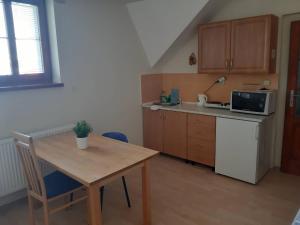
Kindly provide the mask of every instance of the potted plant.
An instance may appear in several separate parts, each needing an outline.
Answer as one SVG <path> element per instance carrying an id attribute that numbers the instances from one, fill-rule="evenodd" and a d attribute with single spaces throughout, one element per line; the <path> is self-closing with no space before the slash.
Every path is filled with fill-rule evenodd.
<path id="1" fill-rule="evenodd" d="M 76 135 L 76 139 L 77 145 L 79 149 L 86 149 L 88 146 L 88 139 L 89 133 L 93 132 L 92 131 L 92 127 L 85 121 L 79 121 L 73 129 L 73 130 Z"/>

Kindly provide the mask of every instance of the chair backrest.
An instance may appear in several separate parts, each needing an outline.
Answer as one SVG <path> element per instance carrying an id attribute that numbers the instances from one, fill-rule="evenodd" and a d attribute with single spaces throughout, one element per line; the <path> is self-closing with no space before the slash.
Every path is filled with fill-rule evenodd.
<path id="1" fill-rule="evenodd" d="M 46 194 L 44 180 L 41 171 L 40 165 L 36 156 L 32 137 L 26 135 L 18 132 L 13 132 L 13 135 L 15 146 L 20 157 L 21 162 L 23 166 L 28 185 L 28 189 L 37 196 L 35 197 L 42 197 L 40 198 L 46 197 Z"/>
<path id="2" fill-rule="evenodd" d="M 126 135 L 122 133 L 118 132 L 108 132 L 103 134 L 102 135 L 102 136 L 117 140 L 128 143 L 128 139 Z"/>

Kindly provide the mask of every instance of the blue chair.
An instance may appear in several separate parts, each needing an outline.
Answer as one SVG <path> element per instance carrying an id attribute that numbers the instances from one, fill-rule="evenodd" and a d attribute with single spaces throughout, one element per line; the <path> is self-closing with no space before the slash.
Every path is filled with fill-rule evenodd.
<path id="1" fill-rule="evenodd" d="M 128 139 L 127 136 L 119 132 L 106 132 L 108 133 L 103 133 L 102 136 L 116 140 L 128 143 Z M 122 180 L 124 189 L 127 202 L 128 207 L 131 208 L 131 204 L 128 192 L 126 181 L 124 176 L 122 176 Z M 104 194 L 104 186 L 100 188 L 101 194 L 101 210 L 102 210 Z"/>
<path id="2" fill-rule="evenodd" d="M 78 187 L 83 187 L 82 184 L 73 179 L 58 171 L 56 171 L 44 177 L 44 181 L 46 190 L 47 198 L 52 198 L 71 191 L 80 188 Z"/>
<path id="3" fill-rule="evenodd" d="M 60 198 L 71 195 L 76 192 L 85 189 L 82 184 L 58 171 L 52 173 L 47 176 L 43 177 L 41 170 L 35 151 L 33 143 L 32 137 L 22 134 L 23 133 L 14 132 L 13 134 L 15 146 L 20 157 L 20 160 L 23 166 L 27 181 L 28 186 L 27 188 L 29 209 L 30 213 L 30 224 L 34 225 L 35 223 L 33 207 L 33 199 L 41 201 L 43 205 L 44 209 L 44 224 L 49 225 L 49 214 L 57 212 L 73 205 L 79 202 L 87 199 L 87 194 L 72 201 L 60 207 L 50 209 L 48 203 Z"/>

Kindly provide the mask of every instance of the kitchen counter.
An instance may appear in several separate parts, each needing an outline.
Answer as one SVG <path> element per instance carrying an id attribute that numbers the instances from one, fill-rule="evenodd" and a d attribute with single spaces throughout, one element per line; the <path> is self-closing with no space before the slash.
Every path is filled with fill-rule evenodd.
<path id="1" fill-rule="evenodd" d="M 219 117 L 226 118 L 242 120 L 248 121 L 259 122 L 263 122 L 266 118 L 266 116 L 257 115 L 232 112 L 228 110 L 224 109 L 219 109 L 203 107 L 199 106 L 195 103 L 182 103 L 182 104 L 174 106 L 159 106 L 158 105 L 159 109 L 164 110 L 182 112 L 196 114 L 206 115 Z M 146 108 L 150 108 L 153 104 L 154 103 L 144 103 L 142 106 Z"/>

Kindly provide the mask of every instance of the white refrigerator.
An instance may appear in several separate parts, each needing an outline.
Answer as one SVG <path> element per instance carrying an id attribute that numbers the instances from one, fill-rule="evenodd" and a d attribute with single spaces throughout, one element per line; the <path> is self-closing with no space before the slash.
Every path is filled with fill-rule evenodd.
<path id="1" fill-rule="evenodd" d="M 271 156 L 269 143 L 266 139 L 271 137 L 271 135 L 267 135 L 267 119 L 261 122 L 257 122 L 234 119 L 222 118 L 217 118 L 216 129 L 216 153 L 215 172 L 230 177 L 254 184 L 255 184 L 263 177 L 270 167 L 270 158 Z"/>

